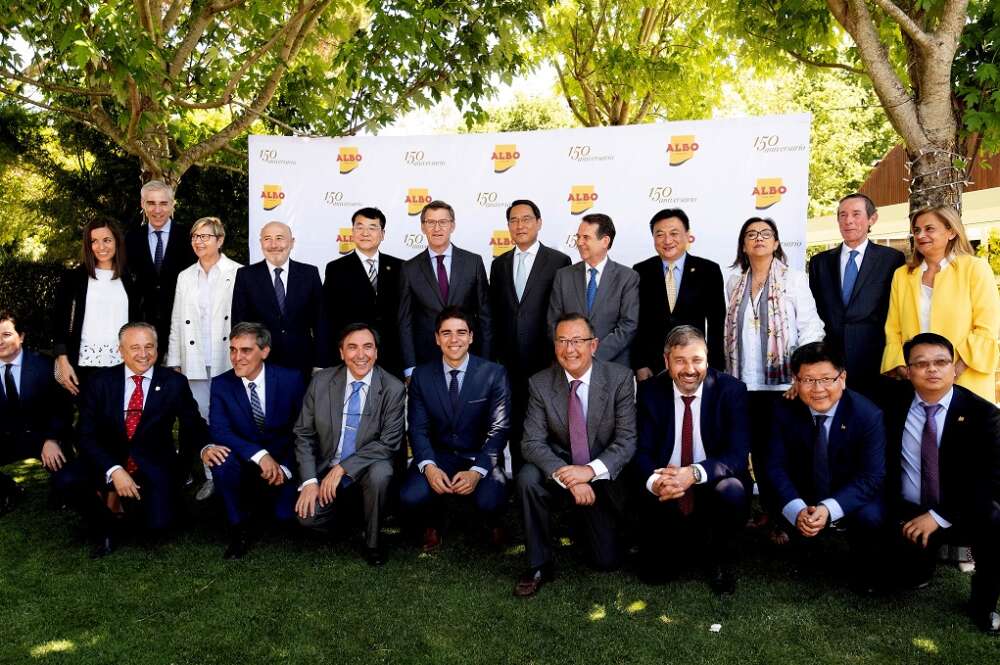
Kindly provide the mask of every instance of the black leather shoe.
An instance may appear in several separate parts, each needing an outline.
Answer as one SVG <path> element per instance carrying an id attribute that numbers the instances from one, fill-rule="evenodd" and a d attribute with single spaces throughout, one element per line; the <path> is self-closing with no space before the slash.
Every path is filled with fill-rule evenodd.
<path id="1" fill-rule="evenodd" d="M 112 553 L 116 548 L 114 540 L 109 536 L 108 536 L 101 539 L 97 545 L 92 550 L 89 555 L 91 559 L 100 559 Z"/>
<path id="2" fill-rule="evenodd" d="M 719 596 L 733 594 L 735 591 L 737 578 L 735 573 L 732 569 L 721 566 L 713 567 L 709 580 L 709 586 L 714 593 Z"/>
<path id="3" fill-rule="evenodd" d="M 21 486 L 14 485 L 0 499 L 0 516 L 4 515 L 14 510 L 23 497 L 24 490 Z"/>
<path id="4" fill-rule="evenodd" d="M 380 547 L 366 547 L 364 551 L 364 558 L 369 566 L 376 567 L 384 565 L 387 560 L 383 551 Z"/>
<path id="5" fill-rule="evenodd" d="M 237 529 L 232 534 L 228 545 L 224 553 L 224 560 L 238 560 L 244 557 L 247 553 L 249 549 L 249 539 L 246 530 L 242 529 Z"/>
<path id="6" fill-rule="evenodd" d="M 525 598 L 534 596 L 541 588 L 546 583 L 554 580 L 554 572 L 551 566 L 544 566 L 526 572 L 518 579 L 513 592 L 515 596 Z"/>

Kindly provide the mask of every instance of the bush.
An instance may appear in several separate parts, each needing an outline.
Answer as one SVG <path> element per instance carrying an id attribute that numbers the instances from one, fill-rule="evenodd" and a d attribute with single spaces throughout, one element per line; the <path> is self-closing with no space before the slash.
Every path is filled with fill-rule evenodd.
<path id="1" fill-rule="evenodd" d="M 34 350 L 51 351 L 53 343 L 55 293 L 66 267 L 61 262 L 32 262 L 27 260 L 6 258 L 0 260 L 0 309 L 11 310 L 18 319 L 20 330 L 26 333 L 26 344 Z"/>

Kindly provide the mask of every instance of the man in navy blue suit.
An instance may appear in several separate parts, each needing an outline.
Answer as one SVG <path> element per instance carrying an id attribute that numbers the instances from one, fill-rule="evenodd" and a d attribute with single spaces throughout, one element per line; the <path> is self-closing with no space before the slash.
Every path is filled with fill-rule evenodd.
<path id="1" fill-rule="evenodd" d="M 173 370 L 157 366 L 157 336 L 153 325 L 134 321 L 123 326 L 119 333 L 119 349 L 125 363 L 96 372 L 81 393 L 79 412 L 79 457 L 54 479 L 58 489 L 73 500 L 74 507 L 82 514 L 98 544 L 90 556 L 97 558 L 111 553 L 118 544 L 119 525 L 131 523 L 130 517 L 138 518 L 152 543 L 161 540 L 175 519 L 186 468 L 185 461 L 208 442 L 208 430 L 184 376 Z M 179 453 L 172 434 L 175 424 L 179 427 Z M 126 519 L 120 520 L 113 514 L 119 506 Z"/>
<path id="2" fill-rule="evenodd" d="M 666 370 L 639 384 L 637 403 L 638 442 L 634 463 L 646 488 L 642 494 L 644 535 L 641 572 L 645 582 L 661 583 L 676 575 L 680 556 L 686 550 L 695 551 L 708 565 L 710 587 L 718 594 L 734 592 L 740 535 L 749 513 L 750 482 L 747 467 L 749 448 L 749 419 L 747 389 L 741 381 L 708 367 L 708 348 L 704 334 L 696 327 L 684 325 L 675 327 L 667 336 L 663 354 Z M 686 543 L 702 547 L 685 547 Z"/>
<path id="3" fill-rule="evenodd" d="M 24 332 L 18 329 L 16 316 L 8 311 L 0 311 L 0 443 L 0 465 L 32 458 L 39 458 L 48 472 L 57 473 L 67 461 L 62 445 L 70 427 L 68 403 L 65 398 L 66 392 L 60 389 L 53 376 L 53 361 L 23 347 Z M 0 473 L 0 516 L 13 509 L 23 491 L 10 476 Z"/>
<path id="4" fill-rule="evenodd" d="M 271 352 L 271 335 L 265 327 L 257 323 L 239 323 L 230 332 L 229 349 L 233 369 L 211 379 L 210 432 L 212 443 L 202 450 L 202 461 L 210 466 L 215 486 L 223 501 L 230 528 L 230 540 L 223 557 L 230 560 L 243 558 L 249 546 L 248 520 L 250 516 L 249 504 L 253 499 L 267 503 L 269 511 L 277 521 L 287 523 L 293 520 L 297 489 L 291 469 L 296 468 L 293 429 L 300 410 L 305 389 L 304 381 L 299 371 L 264 362 Z"/>
<path id="5" fill-rule="evenodd" d="M 798 391 L 798 400 L 781 402 L 775 412 L 766 472 L 782 505 L 782 515 L 794 528 L 795 541 L 799 546 L 829 531 L 831 525 L 839 523 L 847 527 L 854 559 L 854 583 L 862 590 L 870 590 L 877 580 L 873 579 L 872 550 L 885 517 L 882 489 L 885 473 L 886 438 L 882 411 L 861 394 L 846 388 L 846 370 L 838 348 L 822 341 L 800 346 L 792 355 L 791 366 Z"/>
<path id="6" fill-rule="evenodd" d="M 238 269 L 235 281 L 231 313 L 231 323 L 254 322 L 263 324 L 271 333 L 272 341 L 270 360 L 273 364 L 299 369 L 307 379 L 313 369 L 327 366 L 327 345 L 322 286 L 317 267 L 289 259 L 295 241 L 290 227 L 280 222 L 270 222 L 261 229 L 260 242 L 264 260 Z"/>
<path id="7" fill-rule="evenodd" d="M 424 527 L 424 551 L 434 550 L 440 545 L 439 522 L 441 498 L 448 495 L 471 496 L 478 510 L 486 515 L 493 528 L 494 543 L 503 540 L 497 520 L 505 507 L 508 493 L 505 474 L 498 464 L 498 457 L 507 442 L 509 427 L 509 385 L 504 367 L 468 353 L 473 337 L 471 318 L 457 307 L 446 307 L 437 315 L 435 337 L 442 354 L 441 360 L 418 365 L 411 376 L 408 407 L 409 435 L 414 457 L 401 489 L 402 508 L 419 514 Z"/>

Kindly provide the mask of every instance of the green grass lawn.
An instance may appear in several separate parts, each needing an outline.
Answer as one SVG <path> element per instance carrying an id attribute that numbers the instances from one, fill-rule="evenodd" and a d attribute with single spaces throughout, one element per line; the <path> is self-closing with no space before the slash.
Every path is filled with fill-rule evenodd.
<path id="1" fill-rule="evenodd" d="M 221 663 L 656 663 L 790 663 L 816 665 L 823 663 L 1000 663 L 1000 641 L 978 633 L 961 610 L 968 594 L 969 577 L 943 566 L 929 589 L 880 600 L 857 597 L 834 578 L 791 579 L 786 559 L 750 541 L 738 590 L 731 599 L 717 600 L 697 574 L 664 587 L 645 586 L 630 573 L 592 574 L 568 549 L 559 561 L 559 579 L 525 602 L 511 596 L 513 581 L 525 564 L 522 546 L 498 554 L 475 541 L 449 534 L 440 553 L 428 557 L 412 544 L 392 542 L 388 564 L 378 570 L 367 567 L 351 542 L 332 547 L 269 538 L 257 543 L 245 561 L 227 562 L 220 557 L 225 543 L 220 521 L 205 519 L 157 551 L 131 545 L 98 562 L 90 561 L 74 514 L 47 509 L 44 473 L 36 463 L 5 468 L 23 480 L 28 496 L 16 511 L 0 519 L 0 663 L 198 664 Z"/>

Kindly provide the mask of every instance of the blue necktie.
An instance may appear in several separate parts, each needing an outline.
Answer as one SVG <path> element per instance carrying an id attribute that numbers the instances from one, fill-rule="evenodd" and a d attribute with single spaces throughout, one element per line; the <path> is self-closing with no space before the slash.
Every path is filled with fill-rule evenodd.
<path id="1" fill-rule="evenodd" d="M 813 450 L 813 478 L 817 501 L 829 497 L 830 491 L 830 474 L 828 444 L 828 439 L 825 422 L 829 416 L 823 415 L 814 416 L 816 429 Z"/>
<path id="2" fill-rule="evenodd" d="M 352 392 L 349 397 L 347 405 L 347 412 L 345 418 L 345 425 L 341 447 L 340 461 L 342 462 L 349 457 L 355 452 L 355 444 L 361 417 L 361 390 L 364 385 L 364 381 L 355 381 L 351 383 Z"/>
<path id="3" fill-rule="evenodd" d="M 526 283 L 526 275 L 525 266 L 527 254 L 523 252 L 519 252 L 517 255 L 517 265 L 514 277 L 515 290 L 518 301 L 522 299 Z"/>
<path id="4" fill-rule="evenodd" d="M 453 409 L 453 410 L 457 410 L 459 401 L 459 391 L 458 376 L 461 370 L 453 369 L 449 371 L 451 377 L 449 387 L 449 395 Z"/>
<path id="5" fill-rule="evenodd" d="M 258 430 L 263 431 L 265 418 L 262 406 L 257 391 L 257 387 L 255 383 L 249 381 L 248 386 L 250 390 L 250 401 L 252 414 Z"/>
<path id="6" fill-rule="evenodd" d="M 161 269 L 163 260 L 164 250 L 162 239 L 162 231 L 153 231 L 156 236 L 156 243 L 154 251 L 154 264 L 156 272 L 159 273 Z"/>
<path id="7" fill-rule="evenodd" d="M 850 250 L 848 261 L 845 268 L 842 289 L 842 301 L 845 306 L 849 303 L 858 275 L 858 268 L 855 259 L 859 254 L 857 250 Z"/>
<path id="8" fill-rule="evenodd" d="M 588 283 L 586 295 L 587 305 L 587 311 L 589 315 L 592 310 L 596 294 L 597 288 L 596 278 L 597 272 L 596 268 L 589 268 L 590 278 Z"/>
<path id="9" fill-rule="evenodd" d="M 283 314 L 285 313 L 285 306 L 286 294 L 283 282 L 280 276 L 283 269 L 281 268 L 275 268 L 274 271 L 275 274 L 274 285 L 275 294 L 280 312 Z"/>

